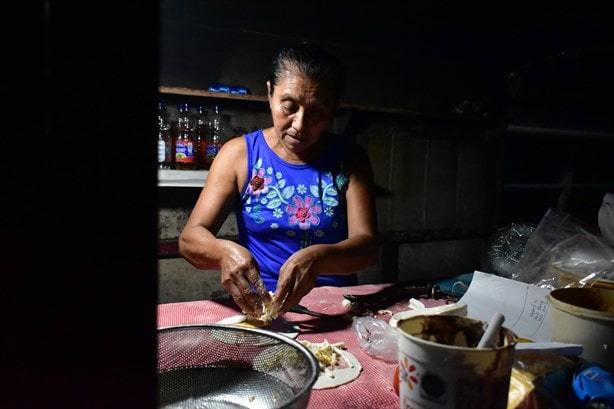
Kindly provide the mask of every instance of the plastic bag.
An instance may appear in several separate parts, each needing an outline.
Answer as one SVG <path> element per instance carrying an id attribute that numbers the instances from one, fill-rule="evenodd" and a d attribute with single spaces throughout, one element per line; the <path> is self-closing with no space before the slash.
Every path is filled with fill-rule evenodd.
<path id="1" fill-rule="evenodd" d="M 603 199 L 602 205 L 598 212 L 598 224 L 602 235 L 606 242 L 607 242 L 614 247 L 614 193 L 606 193 Z"/>
<path id="2" fill-rule="evenodd" d="M 512 277 L 516 280 L 551 289 L 571 287 L 581 287 L 590 286 L 607 275 L 614 272 L 614 248 L 608 244 L 600 237 L 583 228 L 568 214 L 549 209 L 529 239 Z"/>
<path id="3" fill-rule="evenodd" d="M 397 333 L 396 329 L 383 320 L 372 317 L 360 317 L 353 320 L 352 328 L 359 341 L 359 345 L 372 357 L 383 360 L 387 362 L 394 363 L 398 363 L 398 346 Z"/>
<path id="4" fill-rule="evenodd" d="M 578 408 L 582 407 L 571 390 L 572 377 L 578 366 L 576 362 L 566 357 L 551 353 L 535 353 L 535 351 L 520 351 L 516 350 L 509 388 L 507 409 L 547 409 Z"/>
<path id="5" fill-rule="evenodd" d="M 535 230 L 536 226 L 530 223 L 512 223 L 499 229 L 488 238 L 484 251 L 481 258 L 481 267 L 483 272 L 491 272 L 506 278 L 511 278 L 515 267 L 522 255 L 527 242 Z"/>

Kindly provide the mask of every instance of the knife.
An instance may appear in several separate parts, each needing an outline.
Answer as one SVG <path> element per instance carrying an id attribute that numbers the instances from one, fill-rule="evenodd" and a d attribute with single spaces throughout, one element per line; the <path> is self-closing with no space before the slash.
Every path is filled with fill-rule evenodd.
<path id="1" fill-rule="evenodd" d="M 422 297 L 437 298 L 441 298 L 443 294 L 437 284 L 430 280 L 416 281 L 409 281 L 399 282 L 374 293 L 362 295 L 358 295 L 346 294 L 342 297 L 352 302 L 368 308 L 379 309 L 387 307 L 402 299 L 406 299 Z"/>

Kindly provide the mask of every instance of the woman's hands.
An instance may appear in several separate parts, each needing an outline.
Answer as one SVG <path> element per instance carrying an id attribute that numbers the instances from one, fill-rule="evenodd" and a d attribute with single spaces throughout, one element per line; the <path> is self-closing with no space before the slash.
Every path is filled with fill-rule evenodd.
<path id="1" fill-rule="evenodd" d="M 291 307 L 299 303 L 302 298 L 314 288 L 318 274 L 316 267 L 316 263 L 319 257 L 319 251 L 320 246 L 315 245 L 299 250 L 289 257 L 280 269 L 280 274 L 273 300 L 273 308 L 281 314 L 288 311 Z"/>
<path id="2" fill-rule="evenodd" d="M 221 271 L 221 282 L 237 305 L 242 309 L 243 313 L 257 318 L 263 314 L 263 305 L 272 304 L 272 310 L 275 316 L 286 312 L 293 306 L 299 303 L 302 298 L 314 288 L 318 274 L 316 270 L 316 262 L 320 256 L 318 249 L 322 246 L 312 246 L 298 251 L 288 258 L 280 270 L 280 275 L 273 299 L 261 280 L 259 265 L 250 252 L 244 247 L 229 240 L 224 246 L 223 256 L 220 261 Z"/>
<path id="3" fill-rule="evenodd" d="M 244 314 L 255 317 L 259 317 L 263 311 L 263 304 L 267 304 L 271 303 L 271 297 L 264 284 L 261 278 L 259 265 L 250 252 L 244 247 L 236 243 L 229 241 L 226 245 L 220 262 L 221 270 L 221 282 L 237 305 L 240 307 Z"/>

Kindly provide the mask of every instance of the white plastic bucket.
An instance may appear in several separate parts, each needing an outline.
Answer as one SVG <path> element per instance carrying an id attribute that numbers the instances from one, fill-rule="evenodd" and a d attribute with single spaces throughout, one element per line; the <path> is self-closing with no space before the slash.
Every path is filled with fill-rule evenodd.
<path id="1" fill-rule="evenodd" d="M 498 335 L 499 340 L 494 348 L 475 348 L 488 323 L 467 317 L 440 315 L 412 317 L 397 323 L 399 354 L 399 395 L 401 408 L 451 408 L 455 409 L 480 407 L 492 409 L 507 409 L 509 386 L 517 336 L 507 328 L 501 328 Z M 473 346 L 460 346 L 423 339 L 424 333 L 437 334 L 440 330 L 442 334 L 449 331 L 461 333 L 469 340 L 468 344 Z"/>
<path id="2" fill-rule="evenodd" d="M 585 288 L 563 288 L 552 290 L 548 296 L 549 301 L 552 306 L 551 312 L 552 340 L 560 342 L 582 344 L 584 348 L 581 358 L 602 365 L 609 370 L 614 370 L 614 290 L 610 289 L 591 287 Z"/>

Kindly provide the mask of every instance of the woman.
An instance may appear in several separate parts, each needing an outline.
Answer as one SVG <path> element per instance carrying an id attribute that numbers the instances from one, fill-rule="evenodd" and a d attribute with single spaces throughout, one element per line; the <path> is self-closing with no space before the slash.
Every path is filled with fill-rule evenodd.
<path id="1" fill-rule="evenodd" d="M 273 61 L 272 72 L 266 84 L 273 126 L 232 139 L 222 146 L 211 166 L 206 183 L 179 239 L 179 249 L 182 256 L 196 268 L 221 270 L 221 283 L 244 313 L 256 317 L 261 316 L 265 305 L 276 315 L 287 311 L 315 286 L 328 285 L 343 286 L 357 284 L 356 272 L 377 262 L 376 220 L 372 188 L 372 170 L 367 154 L 358 145 L 326 130 L 333 117 L 344 86 L 344 71 L 336 59 L 314 44 L 303 43 L 294 47 L 283 49 Z M 236 214 L 239 231 L 239 242 L 217 238 L 216 234 L 233 207 Z"/>

